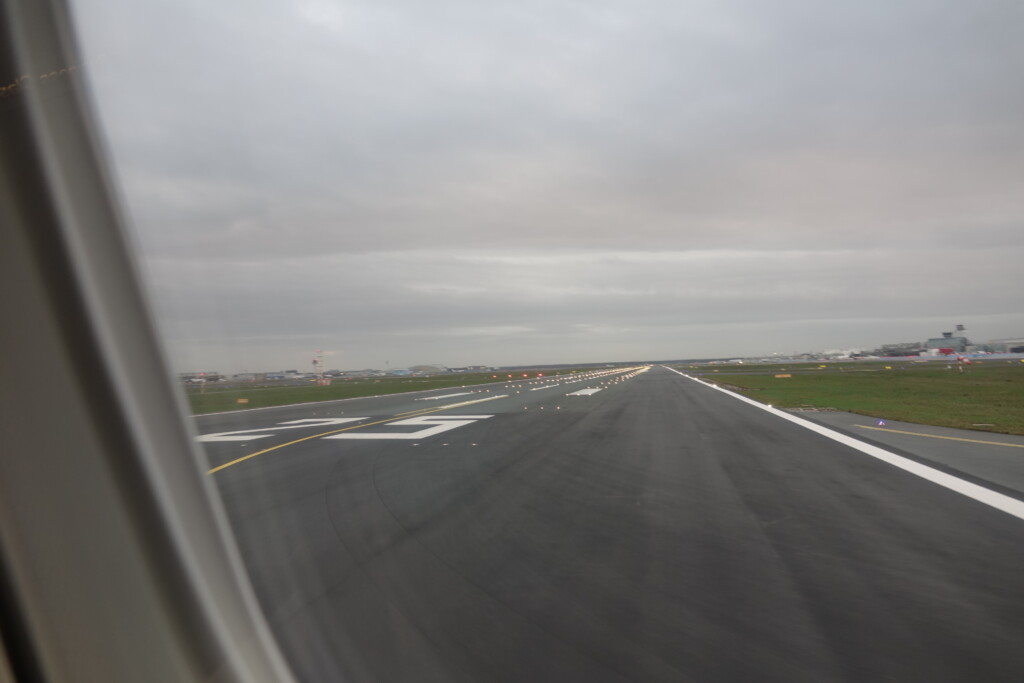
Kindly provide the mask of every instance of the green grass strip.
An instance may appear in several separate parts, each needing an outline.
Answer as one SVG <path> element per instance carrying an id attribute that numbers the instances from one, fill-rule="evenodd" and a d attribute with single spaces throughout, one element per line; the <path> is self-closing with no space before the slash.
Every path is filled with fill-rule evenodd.
<path id="1" fill-rule="evenodd" d="M 761 402 L 784 408 L 830 408 L 875 417 L 915 423 L 1009 434 L 1024 435 L 1024 364 L 1018 361 L 985 361 L 965 367 L 961 374 L 956 363 L 931 362 L 927 363 L 900 362 L 827 364 L 823 367 L 813 364 L 800 364 L 765 366 L 732 366 L 717 368 L 702 366 L 679 367 L 682 371 L 739 392 Z"/>

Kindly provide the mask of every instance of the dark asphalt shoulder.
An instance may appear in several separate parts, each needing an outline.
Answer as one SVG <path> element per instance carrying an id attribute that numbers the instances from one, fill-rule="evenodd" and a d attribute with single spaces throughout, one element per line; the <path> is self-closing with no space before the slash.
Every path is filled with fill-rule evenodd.
<path id="1" fill-rule="evenodd" d="M 820 411 L 790 410 L 794 415 L 896 453 L 1015 498 L 1024 500 L 1024 436 L 1019 436 L 933 426 L 875 418 L 841 411 Z"/>

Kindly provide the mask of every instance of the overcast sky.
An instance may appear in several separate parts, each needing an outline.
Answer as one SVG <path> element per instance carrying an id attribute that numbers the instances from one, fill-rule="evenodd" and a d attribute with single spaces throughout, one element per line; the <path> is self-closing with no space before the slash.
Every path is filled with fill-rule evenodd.
<path id="1" fill-rule="evenodd" d="M 531 364 L 743 356 L 920 341 L 964 323 L 975 341 L 1024 334 L 1024 4 L 1017 0 L 711 1 L 311 1 L 85 0 L 77 3 L 86 61 L 145 269 L 176 370 L 307 369 L 314 349 L 327 351 L 329 368 Z"/>

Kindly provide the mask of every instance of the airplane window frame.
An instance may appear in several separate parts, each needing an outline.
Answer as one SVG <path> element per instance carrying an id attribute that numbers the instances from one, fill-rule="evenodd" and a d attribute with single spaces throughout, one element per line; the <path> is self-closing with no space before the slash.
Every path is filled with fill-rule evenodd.
<path id="1" fill-rule="evenodd" d="M 284 683 L 293 679 L 260 613 L 217 498 L 200 467 L 201 457 L 174 387 L 124 233 L 124 221 L 112 183 L 66 5 L 57 1 L 1 0 L 0 13 L 0 258 L 6 282 L 0 306 L 6 328 L 0 336 L 0 551 L 0 681 L 244 681 Z"/>

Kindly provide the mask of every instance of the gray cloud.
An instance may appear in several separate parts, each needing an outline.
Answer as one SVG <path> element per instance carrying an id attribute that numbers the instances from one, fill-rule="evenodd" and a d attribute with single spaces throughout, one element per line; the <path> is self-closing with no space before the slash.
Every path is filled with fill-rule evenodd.
<path id="1" fill-rule="evenodd" d="M 509 363 L 748 354 L 923 338 L 969 318 L 980 338 L 1020 334 L 1024 209 L 1023 46 L 1019 39 L 1024 7 L 1015 2 L 872 2 L 843 4 L 724 2 L 331 3 L 137 3 L 84 1 L 79 6 L 81 32 L 92 80 L 154 294 L 179 363 L 228 367 L 244 345 L 255 363 L 276 367 L 308 347 L 346 347 L 345 366 L 426 361 Z"/>

